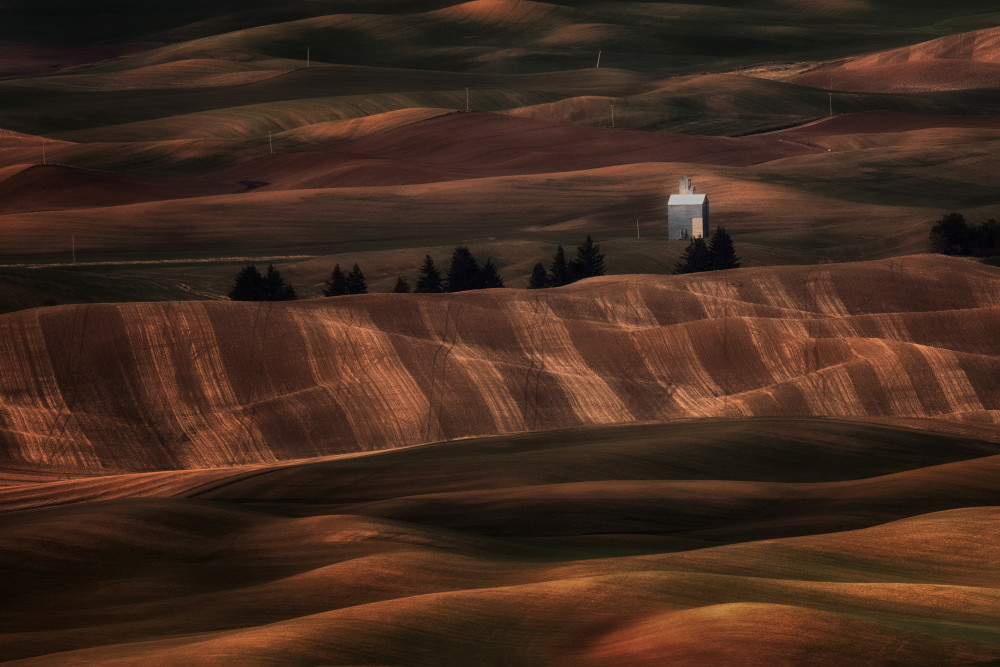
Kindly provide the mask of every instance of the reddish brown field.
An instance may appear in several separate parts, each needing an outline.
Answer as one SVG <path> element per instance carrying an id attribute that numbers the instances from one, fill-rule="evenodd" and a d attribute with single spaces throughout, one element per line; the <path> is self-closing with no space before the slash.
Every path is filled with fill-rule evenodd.
<path id="1" fill-rule="evenodd" d="M 341 147 L 316 151 L 302 144 L 298 152 L 256 158 L 212 177 L 220 181 L 257 180 L 268 182 L 267 189 L 278 190 L 395 185 L 526 174 L 571 172 L 620 165 L 653 162 L 682 162 L 728 166 L 744 166 L 818 151 L 808 146 L 781 141 L 778 137 L 750 138 L 704 137 L 603 129 L 535 121 L 494 114 L 451 112 L 387 130 L 369 133 Z M 313 132 L 308 137 L 313 146 L 317 138 Z"/>
<path id="2" fill-rule="evenodd" d="M 124 12 L 52 0 L 7 0 L 0 9 L 0 663 L 24 665 L 716 665 L 1000 665 L 1000 269 L 973 259 L 926 254 L 932 221 L 959 210 L 974 223 L 1000 216 L 1000 28 L 980 1 L 858 0 L 684 3 L 350 0 L 134 3 Z M 712 225 L 731 232 L 743 269 L 670 276 L 685 244 L 666 240 L 666 200 L 684 174 L 712 199 Z M 509 288 L 444 294 L 387 294 L 399 276 L 414 282 L 425 253 L 443 267 L 457 244 L 496 262 Z M 523 290 L 533 266 L 590 234 L 602 245 L 609 274 L 553 289 Z M 238 266 L 276 262 L 301 299 L 281 303 L 225 300 Z M 363 266 L 371 294 L 313 299 L 336 264 Z"/>
<path id="3" fill-rule="evenodd" d="M 158 201 L 220 194 L 236 191 L 240 187 L 232 185 L 217 185 L 198 179 L 168 179 L 80 169 L 58 165 L 33 165 L 17 171 L 7 170 L 8 176 L 0 182 L 0 215 L 20 212 L 114 206 L 150 201 Z"/>
<path id="4" fill-rule="evenodd" d="M 848 59 L 814 69 L 792 79 L 797 84 L 845 91 L 898 93 L 995 88 L 1000 86 L 1000 27 L 954 35 L 911 46 Z"/>
<path id="5" fill-rule="evenodd" d="M 110 45 L 75 45 L 43 44 L 32 42 L 0 41 L 0 78 L 57 71 L 77 66 L 103 61 L 110 61 L 124 56 L 142 52 L 151 46 L 140 44 Z"/>
<path id="6" fill-rule="evenodd" d="M 741 138 L 691 136 L 569 126 L 482 113 L 424 112 L 314 125 L 276 135 L 274 156 L 234 140 L 183 140 L 129 144 L 50 144 L 50 167 L 27 169 L 24 162 L 40 156 L 40 145 L 21 138 L 2 153 L 10 167 L 0 170 L 0 186 L 7 194 L 0 217 L 7 258 L 63 257 L 72 235 L 83 256 L 103 258 L 120 254 L 151 253 L 158 257 L 349 253 L 399 249 L 387 265 L 366 268 L 380 272 L 418 261 L 422 253 L 407 248 L 502 242 L 568 243 L 584 231 L 609 239 L 629 238 L 639 217 L 648 239 L 662 239 L 665 228 L 664 203 L 679 174 L 689 173 L 712 200 L 715 219 L 730 229 L 749 264 L 876 258 L 925 250 L 929 222 L 941 214 L 942 201 L 976 200 L 968 214 L 997 215 L 986 194 L 992 187 L 993 148 L 1000 133 L 995 117 L 960 117 L 886 113 L 854 114 L 780 132 Z M 191 163 L 213 165 L 203 175 L 127 174 L 108 169 L 112 160 L 154 162 L 173 169 Z M 929 159 L 949 162 L 948 181 L 960 186 L 931 190 L 939 182 L 922 167 Z M 529 264 L 506 277 L 523 286 Z M 883 173 L 892 173 L 892 192 L 880 192 Z M 612 271 L 624 271 L 628 265 L 611 260 Z"/>
<path id="7" fill-rule="evenodd" d="M 625 276 L 599 278 L 552 291 L 503 290 L 450 295 L 374 295 L 283 304 L 207 302 L 69 306 L 0 316 L 4 386 L 0 418 L 5 464 L 13 468 L 72 472 L 151 471 L 270 462 L 466 437 L 546 429 L 712 416 L 821 416 L 934 419 L 994 426 L 1000 416 L 998 339 L 990 333 L 1000 328 L 1000 274 L 996 269 L 957 259 L 920 256 L 864 264 L 754 269 L 689 277 Z"/>
<path id="8" fill-rule="evenodd" d="M 39 481 L 9 475 L 0 488 L 0 569 L 6 580 L 0 651 L 18 664 L 423 664 L 521 663 L 577 665 L 746 663 L 835 665 L 858 660 L 919 665 L 986 663 L 1000 658 L 997 497 L 1000 442 L 837 420 L 784 419 L 690 420 L 671 424 L 541 433 L 510 438 L 471 440 L 297 464 Z"/>

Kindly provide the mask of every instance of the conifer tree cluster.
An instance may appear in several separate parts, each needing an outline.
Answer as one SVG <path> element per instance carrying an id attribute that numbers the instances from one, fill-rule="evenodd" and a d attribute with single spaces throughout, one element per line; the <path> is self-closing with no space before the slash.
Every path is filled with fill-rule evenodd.
<path id="1" fill-rule="evenodd" d="M 448 270 L 444 278 L 436 267 L 432 258 L 426 255 L 418 277 L 415 292 L 422 293 L 458 292 L 468 290 L 504 287 L 504 281 L 491 257 L 488 257 L 486 263 L 481 267 L 467 246 L 458 246 L 454 250 Z M 400 282 L 405 283 L 405 278 L 401 277 L 397 282 L 397 291 L 402 291 Z"/>
<path id="2" fill-rule="evenodd" d="M 963 215 L 958 212 L 945 215 L 932 226 L 929 240 L 931 251 L 951 255 L 967 255 L 985 257 L 1000 254 L 1000 223 L 993 218 L 977 225 L 970 224 Z"/>
<path id="3" fill-rule="evenodd" d="M 367 294 L 367 284 L 359 265 L 355 263 L 351 271 L 345 274 L 338 264 L 335 265 L 330 277 L 325 281 L 322 289 L 324 296 L 331 297 L 352 294 Z"/>
<path id="4" fill-rule="evenodd" d="M 606 274 L 604 256 L 600 251 L 600 246 L 593 241 L 590 235 L 578 246 L 575 260 L 567 261 L 563 247 L 558 245 L 548 272 L 542 263 L 538 263 L 534 266 L 528 286 L 529 289 L 537 289 L 563 286 L 582 279 Z"/>
<path id="5" fill-rule="evenodd" d="M 231 300 L 242 301 L 280 301 L 293 300 L 297 298 L 294 288 L 285 282 L 280 273 L 273 265 L 269 265 L 264 276 L 259 272 L 255 265 L 251 264 L 241 269 L 237 275 L 233 286 L 228 295 Z"/>
<path id="6" fill-rule="evenodd" d="M 735 251 L 731 238 L 723 227 L 718 227 L 708 243 L 701 237 L 691 239 L 680 261 L 675 266 L 674 274 L 681 274 L 738 268 L 741 266 L 740 259 L 736 256 Z"/>

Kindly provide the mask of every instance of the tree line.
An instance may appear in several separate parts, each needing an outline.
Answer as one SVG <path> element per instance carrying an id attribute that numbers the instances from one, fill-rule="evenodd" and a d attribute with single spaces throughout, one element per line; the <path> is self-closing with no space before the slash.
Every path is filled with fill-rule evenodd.
<path id="1" fill-rule="evenodd" d="M 229 299 L 239 301 L 280 301 L 295 300 L 297 296 L 294 288 L 285 281 L 278 270 L 272 265 L 268 266 L 265 274 L 261 274 L 254 264 L 250 264 L 239 271 L 236 277 L 234 285 L 230 291 Z"/>
<path id="2" fill-rule="evenodd" d="M 419 271 L 417 282 L 413 291 L 417 293 L 432 293 L 457 292 L 478 289 L 504 288 L 504 281 L 490 256 L 481 267 L 467 246 L 457 246 L 453 252 L 449 268 L 443 277 L 430 254 L 426 255 Z M 404 276 L 400 276 L 392 292 L 405 293 L 410 291 L 410 287 Z"/>
<path id="3" fill-rule="evenodd" d="M 457 246 L 454 250 L 447 270 L 443 275 L 430 255 L 426 255 L 419 270 L 416 283 L 412 288 L 405 276 L 399 276 L 392 291 L 396 293 L 451 293 L 478 289 L 505 288 L 504 279 L 490 256 L 481 266 L 467 246 Z M 564 249 L 558 246 L 549 271 L 540 263 L 536 264 L 528 287 L 534 289 L 566 285 L 581 279 L 605 274 L 604 256 L 590 235 L 578 246 L 575 260 L 567 261 Z M 323 291 L 326 296 L 366 293 L 366 285 L 360 269 L 356 263 L 349 274 L 344 274 L 338 264 L 325 284 Z"/>
<path id="4" fill-rule="evenodd" d="M 454 250 L 447 270 L 443 275 L 429 254 L 425 256 L 419 271 L 416 283 L 412 288 L 405 276 L 399 276 L 392 291 L 396 293 L 439 293 L 504 287 L 504 279 L 490 256 L 481 266 L 467 246 L 458 246 Z M 528 285 L 529 289 L 538 289 L 563 286 L 585 278 L 604 275 L 606 271 L 604 255 L 589 234 L 577 247 L 574 259 L 568 261 L 564 248 L 559 244 L 548 268 L 541 261 L 535 265 Z M 294 300 L 297 293 L 271 264 L 264 275 L 251 263 L 239 271 L 228 297 L 233 300 L 258 301 Z M 367 282 L 359 265 L 355 263 L 350 271 L 346 272 L 337 264 L 323 284 L 322 293 L 327 297 L 367 293 Z"/>
<path id="5" fill-rule="evenodd" d="M 984 257 L 1000 254 L 1000 222 L 994 219 L 990 219 L 977 225 L 970 224 L 962 214 L 954 212 L 945 215 L 933 225 L 930 234 L 929 243 L 931 251 L 944 254 Z"/>
<path id="6" fill-rule="evenodd" d="M 734 246 L 730 237 L 723 227 L 717 227 L 708 243 L 701 237 L 691 239 L 680 260 L 675 266 L 674 274 L 683 274 L 719 270 L 733 269 L 741 267 L 740 258 L 736 256 Z"/>
<path id="7" fill-rule="evenodd" d="M 348 295 L 349 294 L 367 294 L 367 284 L 364 275 L 357 263 L 354 264 L 352 270 L 347 274 L 340 268 L 339 263 L 335 265 L 330 277 L 324 283 L 322 290 L 325 297 Z"/>
<path id="8" fill-rule="evenodd" d="M 490 256 L 481 267 L 467 246 L 459 246 L 454 249 L 449 268 L 444 277 L 437 268 L 429 254 L 425 256 L 414 291 L 420 293 L 456 292 L 477 289 L 504 288 L 504 279 Z M 250 264 L 239 271 L 229 295 L 230 300 L 247 301 L 269 301 L 292 300 L 297 298 L 294 288 L 288 284 L 273 265 L 268 266 L 266 275 L 262 275 L 254 265 Z M 321 288 L 324 295 L 328 297 L 367 293 L 367 282 L 359 265 L 355 263 L 350 272 L 345 272 L 337 263 Z M 409 293 L 411 288 L 405 276 L 399 276 L 393 290 L 396 293 Z"/>
<path id="9" fill-rule="evenodd" d="M 600 246 L 593 241 L 589 234 L 584 241 L 578 246 L 576 257 L 571 261 L 567 261 L 563 247 L 558 245 L 548 271 L 540 261 L 534 267 L 528 285 L 528 289 L 538 289 L 564 286 L 585 278 L 605 275 L 604 254 L 600 252 Z"/>

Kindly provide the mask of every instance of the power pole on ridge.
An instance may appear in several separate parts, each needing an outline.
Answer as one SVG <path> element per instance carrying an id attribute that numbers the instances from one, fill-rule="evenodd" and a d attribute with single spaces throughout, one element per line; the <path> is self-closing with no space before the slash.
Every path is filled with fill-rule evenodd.
<path id="1" fill-rule="evenodd" d="M 602 51 L 600 49 L 599 51 L 597 61 L 595 69 L 599 69 L 600 65 Z"/>
<path id="2" fill-rule="evenodd" d="M 829 116 L 832 117 L 833 115 L 833 109 L 832 86 L 832 74 L 831 74 L 828 88 L 829 100 Z"/>

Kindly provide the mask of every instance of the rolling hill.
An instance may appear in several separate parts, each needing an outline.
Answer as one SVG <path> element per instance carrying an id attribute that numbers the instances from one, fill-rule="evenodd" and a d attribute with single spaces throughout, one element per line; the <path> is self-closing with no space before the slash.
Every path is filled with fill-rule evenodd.
<path id="1" fill-rule="evenodd" d="M 678 6 L 643 3 L 441 2 L 360 4 L 333 0 L 285 7 L 216 7 L 210 19 L 203 8 L 185 2 L 171 12 L 157 2 L 140 17 L 119 16 L 114 25 L 134 45 L 116 54 L 100 52 L 88 65 L 85 48 L 63 67 L 21 72 L 0 81 L 0 227 L 5 239 L 0 259 L 22 287 L 0 290 L 0 310 L 87 298 L 103 300 L 97 287 L 122 280 L 115 270 L 87 267 L 83 292 L 63 279 L 25 266 L 65 263 L 74 236 L 81 259 L 93 263 L 300 255 L 364 262 L 380 285 L 415 270 L 413 257 L 467 243 L 513 259 L 503 266 L 510 285 L 524 285 L 530 266 L 520 248 L 576 244 L 585 232 L 606 242 L 612 272 L 669 270 L 680 251 L 662 240 L 663 202 L 679 175 L 693 175 L 741 250 L 746 265 L 866 260 L 924 251 L 930 223 L 952 209 L 975 219 L 997 218 L 995 152 L 1000 104 L 996 89 L 853 92 L 781 73 L 821 74 L 829 56 L 843 71 L 872 64 L 967 61 L 988 65 L 993 28 L 975 3 L 901 5 L 893 1 L 753 6 L 742 3 Z M 187 268 L 130 273 L 128 290 L 106 289 L 104 300 L 220 295 L 236 267 L 232 263 L 193 277 Z M 30 9 L 15 2 L 2 10 L 30 36 Z M 644 249 L 627 246 L 638 218 L 651 245 Z M 307 294 L 331 267 L 302 270 Z M 859 31 L 857 22 L 891 20 L 892 28 Z M 83 18 L 80 34 L 107 28 Z M 46 6 L 57 26 L 65 8 Z M 44 142 L 51 168 L 38 169 Z M 466 106 L 466 88 L 474 114 L 454 113 Z"/>
<path id="2" fill-rule="evenodd" d="M 30 311 L 0 316 L 5 368 L 1 414 L 6 467 L 64 471 L 147 471 L 245 464 L 378 449 L 446 439 L 546 429 L 711 416 L 798 416 L 926 418 L 992 426 L 998 418 L 998 349 L 988 332 L 999 326 L 998 271 L 961 260 L 920 256 L 865 264 L 760 269 L 687 277 L 624 276 L 593 279 L 561 289 L 533 292 L 504 290 L 446 295 L 371 295 L 287 304 L 191 302 L 164 304 L 89 305 Z"/>
<path id="3" fill-rule="evenodd" d="M 809 419 L 723 419 L 555 432 L 458 442 L 297 464 L 28 482 L 7 480 L 0 488 L 0 506 L 35 508 L 0 514 L 0 571 L 7 577 L 0 640 L 4 656 L 24 664 L 213 664 L 236 661 L 247 664 L 438 664 L 442 663 L 656 664 L 667 656 L 679 664 L 799 661 L 828 665 L 858 660 L 919 665 L 990 662 L 1000 657 L 996 557 L 998 442 L 859 423 Z"/>
<path id="4" fill-rule="evenodd" d="M 944 37 L 915 45 L 852 58 L 814 69 L 793 79 L 796 83 L 839 90 L 870 92 L 914 92 L 993 88 L 1000 86 L 1000 28 L 992 28 Z"/>
<path id="5" fill-rule="evenodd" d="M 586 0 L 217 0 L 213 2 L 8 0 L 0 6 L 0 663 L 24 665 L 429 665 L 1000 664 L 1000 270 L 985 261 L 926 254 L 929 226 L 951 210 L 975 223 L 1000 216 L 1000 13 L 978 0 L 715 0 L 712 4 Z M 666 199 L 684 174 L 712 199 L 712 225 L 730 231 L 743 269 L 669 276 L 686 244 L 666 240 Z M 445 294 L 385 294 L 429 254 L 442 267 L 457 244 L 497 264 L 509 288 Z M 535 264 L 591 235 L 600 243 L 610 274 L 554 289 L 520 290 Z M 283 303 L 227 301 L 234 273 L 248 262 L 277 265 L 302 299 Z M 315 299 L 334 265 L 363 267 L 371 294 Z"/>

